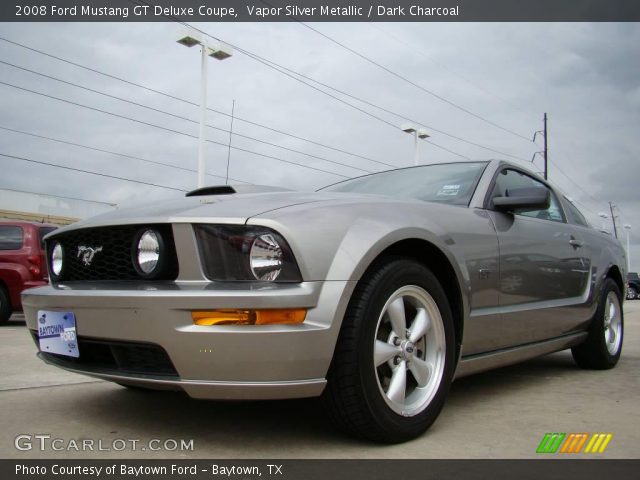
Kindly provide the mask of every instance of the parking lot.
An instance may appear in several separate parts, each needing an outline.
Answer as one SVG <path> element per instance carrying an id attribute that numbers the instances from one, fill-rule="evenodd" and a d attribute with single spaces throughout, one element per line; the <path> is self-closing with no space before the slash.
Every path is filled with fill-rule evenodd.
<path id="1" fill-rule="evenodd" d="M 330 425 L 318 400 L 255 402 L 216 402 L 192 400 L 180 393 L 131 391 L 117 385 L 62 371 L 39 361 L 21 315 L 15 315 L 9 324 L 0 328 L 0 356 L 3 365 L 0 386 L 1 458 L 327 458 L 532 458 L 545 432 L 606 432 L 614 435 L 604 454 L 579 454 L 584 458 L 640 458 L 640 424 L 638 412 L 640 394 L 640 300 L 625 303 L 625 340 L 621 362 L 616 369 L 609 371 L 584 371 L 577 368 L 568 351 L 456 381 L 444 410 L 434 426 L 422 437 L 402 445 L 384 446 L 360 442 L 336 432 Z M 39 451 L 35 435 L 50 435 L 63 449 Z M 32 439 L 33 448 L 16 449 L 15 438 L 23 434 Z M 82 451 L 69 446 L 86 439 L 95 441 L 94 450 Z M 183 440 L 194 448 L 186 450 L 172 448 Z M 155 446 L 169 445 L 159 450 L 148 448 L 150 440 L 157 440 Z"/>

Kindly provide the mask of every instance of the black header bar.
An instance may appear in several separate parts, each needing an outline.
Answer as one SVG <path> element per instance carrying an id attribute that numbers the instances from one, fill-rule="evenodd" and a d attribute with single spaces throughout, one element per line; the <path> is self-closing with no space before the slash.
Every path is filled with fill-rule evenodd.
<path id="1" fill-rule="evenodd" d="M 640 0 L 98 0 L 1 0 L 0 5 L 0 22 L 155 22 L 166 21 L 199 22 L 455 22 L 640 22 Z"/>

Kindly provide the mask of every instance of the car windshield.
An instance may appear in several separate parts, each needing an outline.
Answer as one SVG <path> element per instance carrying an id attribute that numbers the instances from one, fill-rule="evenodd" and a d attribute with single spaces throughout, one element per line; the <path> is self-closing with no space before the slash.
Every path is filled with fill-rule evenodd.
<path id="1" fill-rule="evenodd" d="M 352 179 L 325 187 L 321 191 L 346 192 L 376 194 L 417 199 L 432 202 L 447 203 L 457 205 L 468 205 L 481 175 L 488 162 L 463 162 L 461 163 L 437 164 L 406 168 L 382 172 Z"/>

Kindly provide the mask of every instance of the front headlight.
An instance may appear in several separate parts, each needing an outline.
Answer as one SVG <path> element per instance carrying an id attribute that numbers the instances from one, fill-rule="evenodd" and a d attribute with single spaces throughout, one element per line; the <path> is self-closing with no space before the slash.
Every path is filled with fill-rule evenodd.
<path id="1" fill-rule="evenodd" d="M 253 240 L 250 252 L 250 264 L 252 273 L 257 280 L 275 281 L 282 271 L 283 255 L 282 249 L 272 234 L 264 234 L 257 237 Z"/>
<path id="2" fill-rule="evenodd" d="M 283 282 L 301 282 L 302 280 L 298 267 L 290 247 L 281 235 L 267 227 L 220 225 L 194 225 L 204 271 L 209 279 L 217 281 L 252 281 Z"/>
<path id="3" fill-rule="evenodd" d="M 52 278 L 57 279 L 61 275 L 63 267 L 63 260 L 64 254 L 62 246 L 59 242 L 56 242 L 53 247 L 50 260 L 50 271 Z"/>

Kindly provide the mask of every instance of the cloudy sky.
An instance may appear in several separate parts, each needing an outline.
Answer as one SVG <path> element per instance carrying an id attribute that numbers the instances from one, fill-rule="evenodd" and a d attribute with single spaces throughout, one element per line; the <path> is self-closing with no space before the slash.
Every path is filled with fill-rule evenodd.
<path id="1" fill-rule="evenodd" d="M 423 163 L 462 159 L 452 152 L 473 159 L 516 157 L 527 163 L 542 146 L 541 137 L 535 145 L 529 139 L 542 127 L 543 112 L 549 113 L 550 179 L 572 198 L 595 225 L 602 226 L 598 213 L 608 211 L 608 201 L 615 202 L 619 222 L 632 224 L 632 270 L 640 270 L 640 162 L 637 155 L 640 118 L 640 25 L 636 24 L 322 23 L 310 26 L 423 88 L 419 89 L 300 24 L 199 24 L 195 26 L 233 45 L 371 103 L 366 105 L 315 83 L 316 87 L 357 107 L 353 108 L 285 75 L 239 51 L 223 62 L 209 60 L 208 107 L 229 114 L 236 100 L 229 174 L 233 180 L 303 189 L 311 189 L 364 173 L 413 163 L 413 139 L 397 128 L 411 118 L 433 135 L 420 149 Z M 0 37 L 187 101 L 183 103 L 0 39 L 0 153 L 169 187 L 177 190 L 97 176 L 1 156 L 0 188 L 38 192 L 122 204 L 179 196 L 195 187 L 197 162 L 198 108 L 200 89 L 200 58 L 196 47 L 190 50 L 175 42 L 182 28 L 172 23 L 121 24 L 46 23 L 40 24 L 0 24 Z M 224 177 L 228 155 L 230 117 L 209 111 L 208 120 L 207 143 L 207 172 Z M 120 154 L 116 155 L 33 136 L 37 135 Z M 209 184 L 224 184 L 224 178 L 206 177 Z M 24 69 L 85 87 L 71 86 Z M 446 135 L 446 133 L 488 148 L 481 148 Z M 530 168 L 542 170 L 541 156 Z M 32 93 L 38 92 L 82 106 Z M 258 127 L 255 122 L 283 133 Z"/>

